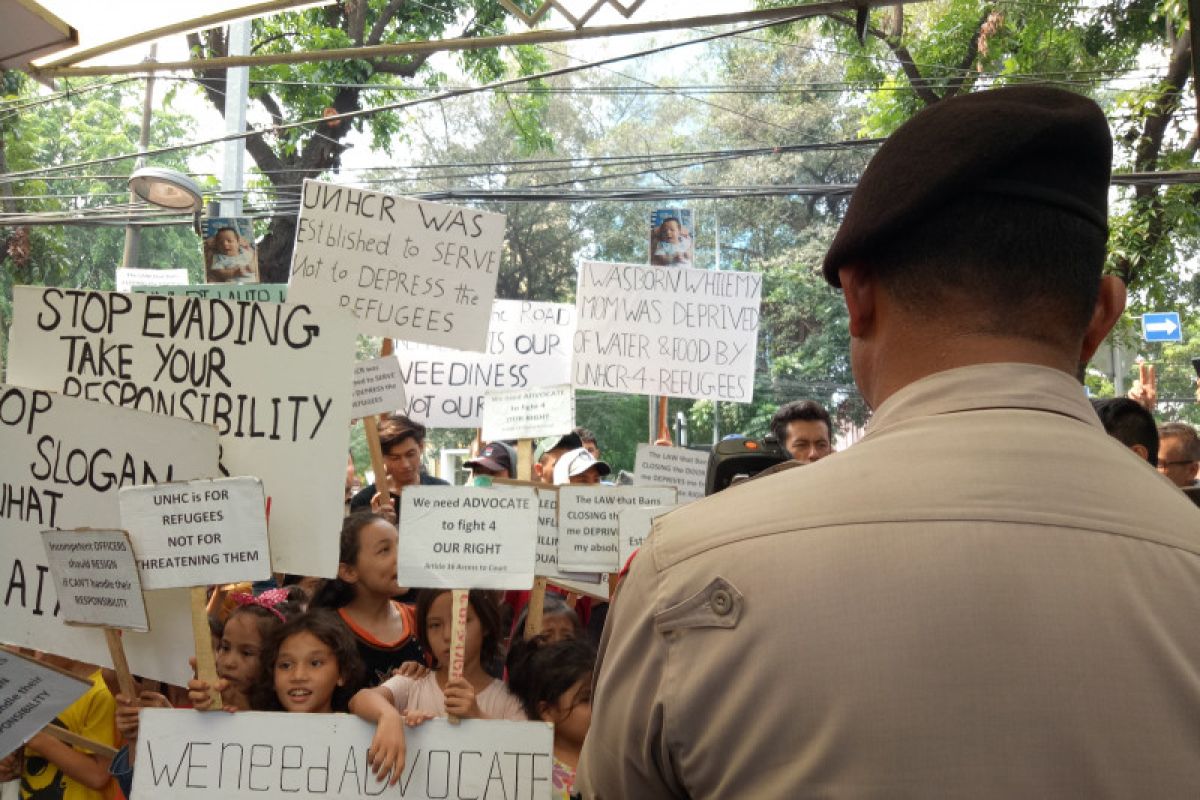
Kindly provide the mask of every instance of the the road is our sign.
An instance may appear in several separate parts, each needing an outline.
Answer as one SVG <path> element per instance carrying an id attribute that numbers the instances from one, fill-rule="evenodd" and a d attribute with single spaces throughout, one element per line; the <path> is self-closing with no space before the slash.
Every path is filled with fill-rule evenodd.
<path id="1" fill-rule="evenodd" d="M 1142 315 L 1142 331 L 1144 340 L 1148 342 L 1182 342 L 1183 338 L 1182 328 L 1179 314 L 1175 312 L 1153 312 Z"/>

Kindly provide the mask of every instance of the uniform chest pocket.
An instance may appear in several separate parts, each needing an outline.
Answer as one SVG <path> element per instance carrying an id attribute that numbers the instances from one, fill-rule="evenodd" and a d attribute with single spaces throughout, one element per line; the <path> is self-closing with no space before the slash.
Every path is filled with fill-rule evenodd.
<path id="1" fill-rule="evenodd" d="M 663 635 L 678 630 L 702 628 L 735 628 L 744 610 L 744 597 L 736 587 L 722 577 L 716 577 L 703 589 L 686 599 L 654 615 L 655 629 Z"/>

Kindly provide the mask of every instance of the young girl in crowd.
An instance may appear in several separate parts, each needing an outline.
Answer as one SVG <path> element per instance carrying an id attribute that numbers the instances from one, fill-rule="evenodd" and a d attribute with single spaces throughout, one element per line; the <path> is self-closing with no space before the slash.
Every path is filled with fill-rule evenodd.
<path id="1" fill-rule="evenodd" d="M 356 639 L 359 653 L 367 668 L 367 685 L 374 686 L 387 679 L 404 662 L 427 663 L 416 633 L 416 615 L 412 607 L 392 599 L 406 591 L 397 584 L 397 551 L 398 533 L 395 526 L 382 517 L 371 512 L 358 512 L 346 518 L 342 527 L 337 578 L 326 583 L 313 601 L 312 606 L 335 609 Z"/>
<path id="2" fill-rule="evenodd" d="M 252 695 L 252 707 L 259 710 L 281 710 L 293 713 L 327 713 L 348 711 L 348 702 L 364 685 L 364 668 L 353 636 L 336 614 L 324 609 L 313 609 L 290 620 L 278 629 L 263 652 L 259 677 Z"/>
<path id="3" fill-rule="evenodd" d="M 219 681 L 215 688 L 221 693 L 223 706 L 229 710 L 246 710 L 251 708 L 250 695 L 261 671 L 261 655 L 275 632 L 301 609 L 288 589 L 272 589 L 257 596 L 247 593 L 234 593 L 228 598 L 235 606 L 223 624 L 219 641 L 214 653 Z M 188 683 L 189 697 L 195 707 L 209 706 L 209 685 L 197 678 Z"/>
<path id="4" fill-rule="evenodd" d="M 499 612 L 495 599 L 488 593 L 481 590 L 470 590 L 466 627 L 463 677 L 450 679 L 451 619 L 451 591 L 442 589 L 422 589 L 417 596 L 418 633 L 422 644 L 436 658 L 436 668 L 421 678 L 395 676 L 379 686 L 361 691 L 351 700 L 350 711 L 378 726 L 371 748 L 375 758 L 390 765 L 403 758 L 404 746 L 402 722 L 412 726 L 434 717 L 450 714 L 462 718 L 526 720 L 519 702 L 501 682 L 488 673 L 483 665 L 498 659 L 502 633 Z"/>
<path id="5" fill-rule="evenodd" d="M 562 596 L 548 591 L 544 596 L 543 615 L 540 636 L 547 641 L 554 642 L 569 638 L 580 638 L 583 634 L 583 628 L 576 612 L 570 607 Z M 528 612 L 528 605 L 521 612 L 513 628 L 512 637 L 514 643 L 523 640 Z"/>
<path id="6" fill-rule="evenodd" d="M 585 639 L 573 637 L 552 641 L 538 635 L 513 650 L 508 658 L 509 688 L 518 697 L 528 718 L 554 723 L 554 762 L 552 784 L 556 798 L 568 799 L 574 788 L 575 773 L 582 746 L 590 725 L 591 711 L 591 684 L 595 661 L 595 651 Z"/>

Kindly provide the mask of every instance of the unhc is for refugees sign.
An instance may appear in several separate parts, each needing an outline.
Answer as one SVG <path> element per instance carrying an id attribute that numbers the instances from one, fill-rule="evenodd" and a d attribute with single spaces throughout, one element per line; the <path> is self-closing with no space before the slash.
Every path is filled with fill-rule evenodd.
<path id="1" fill-rule="evenodd" d="M 762 280 L 762 274 L 677 267 L 668 268 L 584 261 L 580 266 L 576 304 L 578 319 L 573 345 L 572 385 L 579 388 L 611 392 L 742 402 L 752 401 Z"/>
<path id="2" fill-rule="evenodd" d="M 0 642 L 43 650 L 94 664 L 110 665 L 109 651 L 101 630 L 63 625 L 42 536 L 45 529 L 120 528 L 118 490 L 123 486 L 188 479 L 215 474 L 218 464 L 217 430 L 207 425 L 129 410 L 36 390 L 0 385 L 0 590 Z M 170 590 L 151 593 L 147 606 L 151 633 L 127 635 L 123 641 L 133 672 L 177 684 L 186 684 L 190 671 L 182 655 L 193 651 L 188 591 Z"/>
<path id="3" fill-rule="evenodd" d="M 304 181 L 287 302 L 301 302 L 355 316 L 361 333 L 478 351 L 484 350 L 505 232 L 505 216 L 468 208 L 432 203 L 311 180 Z"/>
<path id="4" fill-rule="evenodd" d="M 338 315 L 320 320 L 309 307 L 194 297 L 112 293 L 19 286 L 15 290 L 8 376 L 18 384 L 214 425 L 221 437 L 221 475 L 254 475 L 262 480 L 271 504 L 272 567 L 277 571 L 332 578 L 337 566 L 337 532 L 344 512 L 342 500 L 355 343 L 353 320 Z"/>

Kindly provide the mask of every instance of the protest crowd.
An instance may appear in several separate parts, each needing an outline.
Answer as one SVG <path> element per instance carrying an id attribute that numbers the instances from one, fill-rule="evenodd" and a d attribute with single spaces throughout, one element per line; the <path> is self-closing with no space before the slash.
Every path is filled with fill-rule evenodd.
<path id="1" fill-rule="evenodd" d="M 543 746 L 513 778 L 501 758 L 465 746 L 453 757 L 460 793 L 421 796 L 644 798 L 1193 797 L 1200 791 L 1200 642 L 1191 613 L 1200 609 L 1200 437 L 1189 423 L 1157 421 L 1144 397 L 1087 400 L 1078 376 L 1125 307 L 1124 286 L 1103 274 L 1112 140 L 1095 103 L 1059 89 L 1022 87 L 976 92 L 940 102 L 915 115 L 885 142 L 864 173 L 822 267 L 848 308 L 851 364 L 872 416 L 861 439 L 842 447 L 834 416 L 806 397 L 782 404 L 766 430 L 730 440 L 734 446 L 776 452 L 782 468 L 746 468 L 732 486 L 695 500 L 679 489 L 623 501 L 654 482 L 625 476 L 603 459 L 604 433 L 567 425 L 532 436 L 523 429 L 476 443 L 468 489 L 430 475 L 427 427 L 417 413 L 359 413 L 332 393 L 280 384 L 256 401 L 236 385 L 244 350 L 210 353 L 205 380 L 192 380 L 187 426 L 203 427 L 189 456 L 160 460 L 131 439 L 126 452 L 57 440 L 49 399 L 65 385 L 36 340 L 78 319 L 120 342 L 121 314 L 179 328 L 208 314 L 199 299 L 117 301 L 92 311 L 87 298 L 17 296 L 9 378 L 0 400 L 5 435 L 26 437 L 37 456 L 20 501 L 7 483 L 3 522 L 34 542 L 6 577 L 29 621 L 0 623 L 7 654 L 73 676 L 81 689 L 51 715 L 71 737 L 37 727 L 0 760 L 0 777 L 24 798 L 178 797 L 193 783 L 222 798 L 231 739 L 208 761 L 196 739 L 163 762 L 167 729 L 200 738 L 268 711 L 273 734 L 246 743 L 247 784 L 279 797 L 338 774 L 337 796 L 399 796 L 435 773 L 426 734 L 449 741 L 479 721 L 540 724 Z M 129 646 L 128 676 L 89 640 L 67 639 L 43 589 L 39 530 L 84 527 L 72 510 L 86 491 L 116 507 L 96 471 L 122 485 L 121 518 L 97 519 L 87 527 L 128 529 L 141 568 L 151 635 L 182 632 L 183 649 L 137 650 L 138 628 L 106 632 Z M 215 581 L 178 543 L 148 554 L 126 512 L 126 486 L 216 479 L 215 457 L 231 468 L 220 476 L 257 475 L 265 484 L 270 567 L 254 580 Z M 264 749 L 296 723 L 280 714 L 329 715 L 368 726 L 353 779 L 341 764 L 311 767 L 308 750 Z M 299 275 L 271 339 L 301 359 L 336 338 L 345 311 Z M 155 411 L 131 346 L 91 393 L 75 343 L 66 357 L 82 405 L 116 396 L 126 415 Z M 312 509 L 333 505 L 347 452 L 342 434 L 354 418 L 365 421 L 378 469 L 364 487 L 350 461 L 339 514 Z M 430 306 L 413 326 L 464 337 L 466 310 L 439 311 L 413 280 L 405 300 Z M 187 603 L 164 599 L 175 590 L 201 597 L 215 675 L 200 642 L 192 666 Z M 578 563 L 564 557 L 568 518 L 586 543 L 619 515 L 622 544 L 581 546 Z M 586 373 L 638 393 L 638 349 L 631 333 L 628 362 Z M 197 521 L 186 497 L 157 494 L 154 517 L 178 525 Z M 529 557 L 511 566 L 511 541 L 486 537 L 520 513 Z M 325 450 L 252 455 L 250 449 L 329 436 Z M 417 527 L 456 532 L 435 542 L 417 559 L 409 536 Z M 233 512 L 220 505 L 200 521 L 234 541 Z M 558 565 L 532 547 L 558 519 Z M 344 190 L 337 213 L 360 214 L 367 226 L 366 202 Z M 483 791 L 462 789 L 470 758 L 479 758 Z M 248 331 L 265 324 L 265 312 L 243 310 Z M 636 518 L 647 532 L 626 544 L 624 528 Z M 742 380 L 712 382 L 736 401 Z M 354 737 L 338 727 L 323 746 L 340 746 Z M 186 567 L 199 577 L 165 582 L 169 571 Z M 278 369 L 317 373 L 323 366 L 298 362 Z M 237 468 L 259 458 L 278 474 Z M 483 578 L 498 564 L 521 578 Z M 603 287 L 584 297 L 602 315 Z M 208 316 L 194 336 L 215 341 Z M 604 339 L 580 335 L 582 353 Z M 255 562 L 235 553 L 212 563 Z M 349 364 L 335 377 L 349 390 Z"/>

